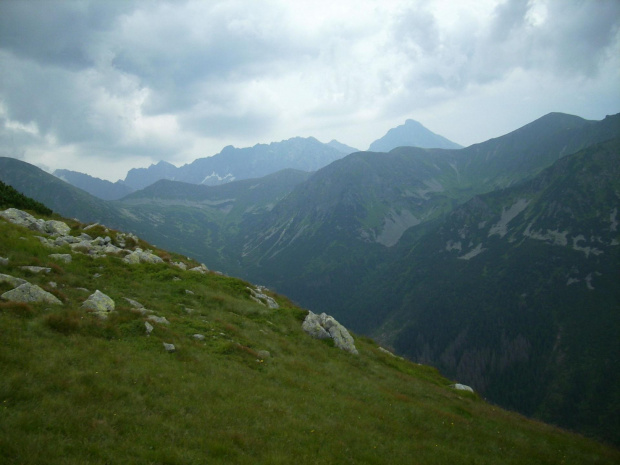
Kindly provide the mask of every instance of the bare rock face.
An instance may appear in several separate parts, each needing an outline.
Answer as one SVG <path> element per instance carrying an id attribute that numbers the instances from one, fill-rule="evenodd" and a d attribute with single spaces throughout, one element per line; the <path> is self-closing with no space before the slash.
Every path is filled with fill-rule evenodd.
<path id="1" fill-rule="evenodd" d="M 251 299 L 258 303 L 266 306 L 272 309 L 277 309 L 280 307 L 275 300 L 271 297 L 262 292 L 266 289 L 262 286 L 258 286 L 254 289 L 247 287 L 250 292 Z"/>
<path id="2" fill-rule="evenodd" d="M 115 308 L 115 303 L 113 299 L 96 289 L 95 293 L 91 294 L 86 301 L 83 301 L 82 308 L 89 310 L 97 316 L 104 319 L 108 317 L 110 312 L 112 312 Z"/>
<path id="3" fill-rule="evenodd" d="M 0 296 L 2 299 L 15 302 L 41 302 L 56 305 L 62 305 L 62 302 L 52 294 L 35 285 L 26 282 L 14 289 L 6 292 Z"/>
<path id="4" fill-rule="evenodd" d="M 318 339 L 333 338 L 335 346 L 353 354 L 358 354 L 352 337 L 346 328 L 339 323 L 332 317 L 323 313 L 319 315 L 309 311 L 302 325 L 302 329 L 311 336 Z"/>

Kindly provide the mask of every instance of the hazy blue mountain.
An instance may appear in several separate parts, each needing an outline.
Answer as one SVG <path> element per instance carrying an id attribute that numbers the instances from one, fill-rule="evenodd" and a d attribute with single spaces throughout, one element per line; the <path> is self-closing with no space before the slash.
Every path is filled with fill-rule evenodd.
<path id="1" fill-rule="evenodd" d="M 306 138 L 296 137 L 284 141 L 267 144 L 258 144 L 252 147 L 244 148 L 226 147 L 219 153 L 211 157 L 201 158 L 178 168 L 164 162 L 146 168 L 130 170 L 124 182 L 137 189 L 141 189 L 161 179 L 168 179 L 195 184 L 210 185 L 220 185 L 236 180 L 259 178 L 286 169 L 293 169 L 312 172 L 346 155 L 342 147 L 335 148 L 312 137 Z"/>
<path id="2" fill-rule="evenodd" d="M 420 123 L 411 119 L 407 119 L 405 123 L 395 128 L 391 129 L 382 137 L 370 144 L 369 151 L 382 152 L 388 152 L 395 148 L 406 146 L 425 148 L 433 148 L 456 149 L 463 148 L 458 144 L 453 142 L 440 135 L 434 133 L 426 128 Z"/>
<path id="3" fill-rule="evenodd" d="M 170 163 L 161 160 L 159 163 L 150 165 L 148 168 L 136 168 L 132 169 L 128 172 L 124 182 L 135 190 L 139 190 L 148 186 L 161 179 L 167 179 L 174 180 L 177 176 L 178 168 Z"/>
<path id="4" fill-rule="evenodd" d="M 57 177 L 103 200 L 117 200 L 131 193 L 135 190 L 124 182 L 119 180 L 114 183 L 82 173 L 63 169 L 57 169 L 53 174 Z"/>
<path id="5" fill-rule="evenodd" d="M 359 150 L 357 149 L 342 143 L 341 143 L 335 139 L 326 144 L 330 146 L 347 155 L 351 153 L 358 152 Z"/>

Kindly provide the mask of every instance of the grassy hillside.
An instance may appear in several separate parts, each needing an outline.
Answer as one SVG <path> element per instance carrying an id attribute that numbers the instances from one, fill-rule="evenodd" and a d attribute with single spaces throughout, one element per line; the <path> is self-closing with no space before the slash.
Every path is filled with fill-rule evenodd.
<path id="1" fill-rule="evenodd" d="M 402 360 L 384 352 L 368 338 L 354 338 L 360 355 L 347 354 L 327 342 L 312 339 L 300 329 L 306 313 L 282 296 L 274 295 L 281 308 L 273 310 L 252 301 L 246 282 L 213 273 L 203 274 L 179 269 L 170 263 L 188 259 L 155 249 L 165 263 L 129 265 L 116 255 L 97 258 L 74 252 L 70 263 L 55 261 L 49 253 L 72 253 L 67 245 L 58 249 L 45 248 L 33 232 L 0 219 L 0 256 L 9 260 L 0 266 L 0 273 L 25 279 L 57 296 L 64 305 L 0 302 L 0 463 L 21 464 L 147 463 L 160 464 L 213 463 L 419 463 L 424 464 L 457 463 L 497 464 L 616 463 L 620 460 L 620 451 L 489 405 L 474 394 L 454 390 L 435 369 Z M 114 299 L 117 310 L 106 319 L 99 319 L 81 308 L 81 303 L 97 289 Z M 68 220 L 75 237 L 84 232 L 118 241 L 120 236 L 100 226 L 85 231 L 82 224 Z M 152 323 L 153 332 L 147 337 L 145 323 L 148 314 L 131 306 L 125 297 L 139 302 L 170 324 Z M 49 273 L 34 273 L 20 267 L 32 265 L 50 267 Z M 173 343 L 177 351 L 168 353 L 162 343 Z M 0 293 L 14 286 L 1 282 Z"/>

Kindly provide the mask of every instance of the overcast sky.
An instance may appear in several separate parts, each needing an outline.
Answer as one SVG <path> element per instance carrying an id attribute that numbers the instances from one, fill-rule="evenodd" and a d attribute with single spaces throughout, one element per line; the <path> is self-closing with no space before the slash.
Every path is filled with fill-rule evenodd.
<path id="1" fill-rule="evenodd" d="M 430 0 L 426 1 L 354 0 L 230 0 L 222 1 L 0 0 L 0 156 L 15 157 L 48 169 L 67 168 L 114 181 L 125 176 L 128 169 L 164 160 L 179 165 L 217 153 L 226 145 L 244 147 L 302 136 L 313 136 L 324 142 L 336 139 L 361 150 L 409 117 L 463 146 L 505 134 L 554 110 L 596 120 L 620 112 L 620 1 L 616 0 Z"/>

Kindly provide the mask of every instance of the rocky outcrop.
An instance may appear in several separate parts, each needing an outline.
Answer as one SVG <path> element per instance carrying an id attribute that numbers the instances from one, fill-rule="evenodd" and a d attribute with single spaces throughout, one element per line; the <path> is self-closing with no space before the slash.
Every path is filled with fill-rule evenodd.
<path id="1" fill-rule="evenodd" d="M 250 298 L 256 302 L 260 304 L 264 305 L 272 309 L 277 309 L 280 307 L 275 300 L 271 297 L 265 294 L 264 293 L 265 288 L 261 286 L 258 286 L 254 289 L 247 287 L 250 292 Z"/>
<path id="2" fill-rule="evenodd" d="M 83 301 L 82 308 L 89 310 L 94 314 L 99 317 L 104 319 L 109 316 L 110 312 L 114 311 L 115 307 L 115 303 L 113 299 L 96 289 L 95 293 L 91 294 L 86 301 Z"/>
<path id="3" fill-rule="evenodd" d="M 70 231 L 70 227 L 64 222 L 53 220 L 46 221 L 41 219 L 37 219 L 28 213 L 18 209 L 10 208 L 0 212 L 0 216 L 1 216 L 12 223 L 26 227 L 29 229 L 49 235 L 67 235 Z"/>
<path id="4" fill-rule="evenodd" d="M 25 282 L 14 289 L 6 292 L 0 296 L 2 299 L 15 302 L 22 302 L 27 303 L 34 302 L 38 302 L 56 305 L 62 305 L 62 302 L 52 294 L 35 285 Z"/>
<path id="5" fill-rule="evenodd" d="M 318 339 L 325 339 L 329 338 L 333 339 L 335 346 L 353 354 L 358 354 L 352 337 L 344 326 L 339 323 L 332 317 L 323 313 L 319 315 L 309 311 L 302 325 L 302 329 L 311 336 Z"/>
<path id="6" fill-rule="evenodd" d="M 129 254 L 124 257 L 123 261 L 130 264 L 147 263 L 164 263 L 163 259 L 149 251 L 144 251 L 140 248 L 137 248 Z"/>

